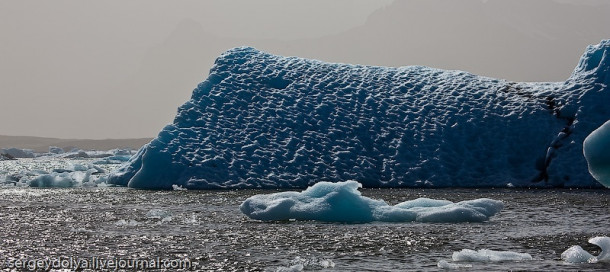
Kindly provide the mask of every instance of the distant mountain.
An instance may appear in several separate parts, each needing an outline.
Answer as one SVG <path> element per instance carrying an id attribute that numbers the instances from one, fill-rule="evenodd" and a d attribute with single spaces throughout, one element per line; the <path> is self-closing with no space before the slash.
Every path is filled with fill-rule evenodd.
<path id="1" fill-rule="evenodd" d="M 119 148 L 125 148 L 138 149 L 143 145 L 151 141 L 151 138 L 125 139 L 107 139 L 101 140 L 79 139 L 66 139 L 50 138 L 26 136 L 6 136 L 0 135 L 0 148 L 10 148 L 12 147 L 24 149 L 30 149 L 40 153 L 49 151 L 49 146 L 55 146 L 63 148 L 67 151 L 72 148 L 76 147 L 85 150 L 107 150 Z"/>

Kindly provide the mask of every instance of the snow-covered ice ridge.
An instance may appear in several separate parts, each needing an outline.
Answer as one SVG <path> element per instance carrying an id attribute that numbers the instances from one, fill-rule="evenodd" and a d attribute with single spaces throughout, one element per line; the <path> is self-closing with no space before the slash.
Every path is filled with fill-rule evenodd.
<path id="1" fill-rule="evenodd" d="M 234 48 L 219 56 L 207 79 L 193 91 L 192 98 L 180 107 L 173 123 L 167 126 L 127 164 L 109 176 L 109 183 L 139 188 L 171 189 L 173 184 L 192 189 L 227 188 L 304 188 L 317 182 L 355 180 L 367 187 L 528 186 L 602 187 L 589 174 L 582 150 L 585 137 L 610 118 L 610 39 L 597 45 L 589 46 L 569 79 L 555 83 L 521 83 L 479 76 L 461 71 L 450 71 L 418 66 L 391 68 L 328 63 L 295 57 L 276 56 L 248 47 Z"/>

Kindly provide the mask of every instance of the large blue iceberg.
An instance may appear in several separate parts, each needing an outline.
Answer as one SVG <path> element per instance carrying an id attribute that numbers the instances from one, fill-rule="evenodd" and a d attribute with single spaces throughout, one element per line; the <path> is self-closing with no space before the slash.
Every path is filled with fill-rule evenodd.
<path id="1" fill-rule="evenodd" d="M 142 148 L 130 161 L 109 177 L 109 183 L 137 188 L 170 189 L 175 185 L 191 189 L 236 188 L 304 188 L 320 181 L 333 182 L 355 180 L 367 187 L 408 187 L 417 186 L 440 187 L 510 186 L 523 187 L 602 187 L 589 173 L 582 149 L 585 137 L 610 118 L 610 39 L 597 45 L 589 46 L 569 79 L 555 83 L 523 83 L 478 76 L 462 71 L 450 71 L 417 66 L 395 68 L 337 64 L 294 57 L 275 56 L 249 47 L 231 49 L 218 57 L 206 80 L 193 91 L 192 98 L 180 107 L 173 123 L 165 127 L 156 138 Z"/>

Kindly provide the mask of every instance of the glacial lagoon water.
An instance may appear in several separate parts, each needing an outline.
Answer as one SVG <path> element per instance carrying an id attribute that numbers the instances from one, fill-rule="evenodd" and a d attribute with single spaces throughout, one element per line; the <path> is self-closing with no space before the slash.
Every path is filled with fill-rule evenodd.
<path id="1" fill-rule="evenodd" d="M 560 258 L 561 253 L 572 245 L 580 245 L 593 254 L 598 254 L 600 249 L 586 241 L 593 236 L 610 236 L 610 190 L 558 189 L 512 189 L 508 188 L 484 189 L 361 189 L 362 195 L 394 204 L 420 197 L 458 201 L 484 197 L 504 201 L 505 208 L 485 223 L 386 223 L 344 224 L 301 221 L 265 222 L 249 219 L 239 211 L 239 205 L 251 195 L 278 192 L 273 190 L 197 191 L 190 190 L 158 191 L 138 190 L 120 187 L 108 187 L 52 189 L 22 188 L 5 186 L 0 189 L 0 265 L 2 269 L 32 260 L 92 261 L 155 260 L 188 260 L 190 269 L 233 271 L 289 271 L 310 270 L 333 271 L 443 271 L 437 264 L 443 261 L 452 263 L 452 253 L 464 249 L 484 249 L 510 251 L 530 254 L 534 260 L 524 261 L 457 263 L 472 265 L 466 271 L 495 271 L 518 270 L 543 271 L 609 271 L 610 263 L 584 264 L 566 264 Z"/>

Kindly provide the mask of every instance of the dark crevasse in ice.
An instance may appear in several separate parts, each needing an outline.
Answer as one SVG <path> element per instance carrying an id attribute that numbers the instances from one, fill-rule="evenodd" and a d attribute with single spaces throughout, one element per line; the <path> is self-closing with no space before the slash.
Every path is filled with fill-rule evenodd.
<path id="1" fill-rule="evenodd" d="M 146 145 L 126 164 L 110 176 L 109 183 L 138 188 L 170 189 L 174 184 L 193 189 L 234 188 L 303 188 L 320 181 L 357 180 L 366 187 L 477 187 L 481 186 L 602 187 L 589 175 L 581 144 L 587 135 L 610 118 L 610 39 L 588 47 L 570 78 L 566 82 L 548 83 L 521 83 L 479 76 L 461 71 L 450 71 L 418 66 L 391 68 L 329 63 L 295 57 L 276 56 L 248 47 L 233 48 L 218 57 L 207 79 L 194 90 L 192 98 L 180 107 L 173 123 L 165 127 L 153 141 Z"/>

